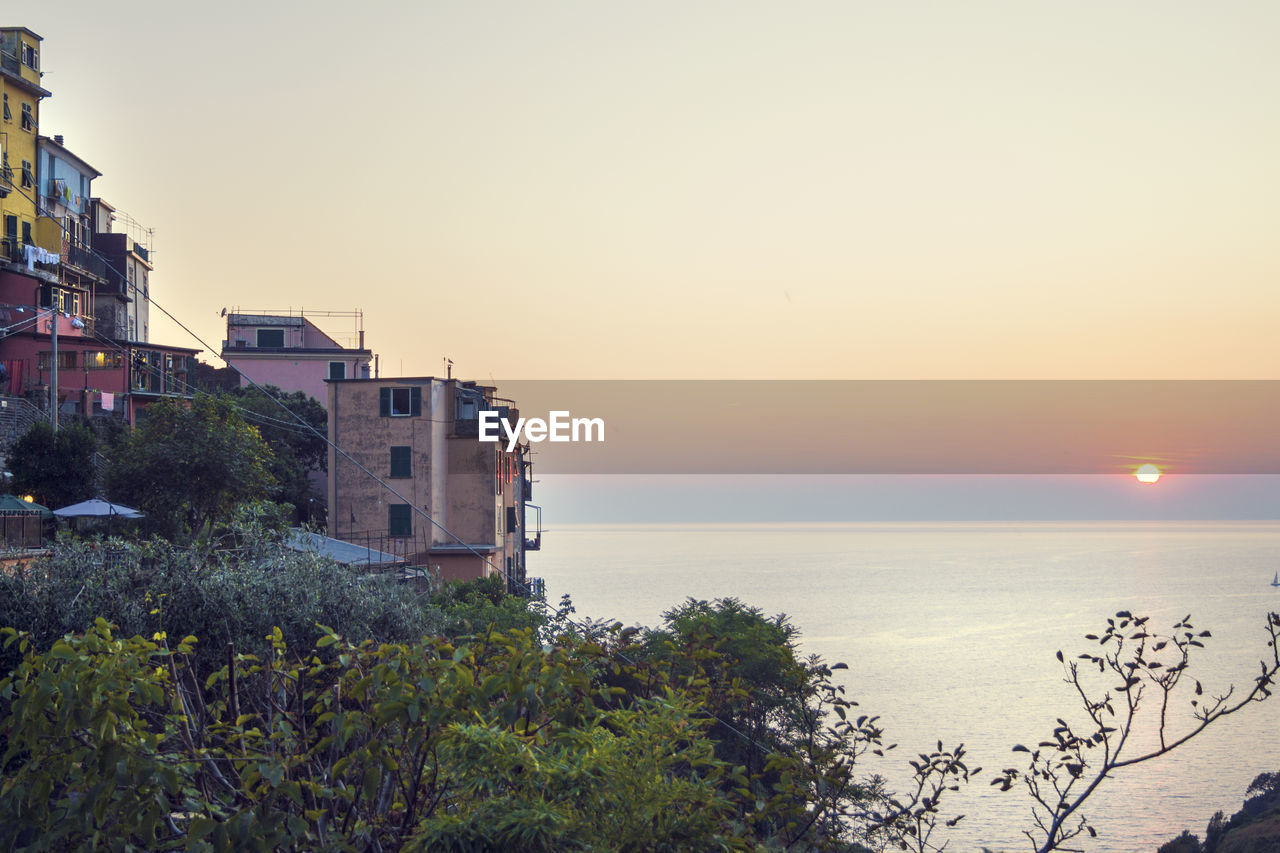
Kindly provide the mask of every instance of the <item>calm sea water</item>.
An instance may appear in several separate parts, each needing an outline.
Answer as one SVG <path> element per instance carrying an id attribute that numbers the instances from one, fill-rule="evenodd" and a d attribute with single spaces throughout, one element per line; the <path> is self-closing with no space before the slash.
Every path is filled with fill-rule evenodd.
<path id="1" fill-rule="evenodd" d="M 557 526 L 529 570 L 546 578 L 548 599 L 571 594 L 579 615 L 653 626 L 666 610 L 686 599 L 734 596 L 769 613 L 787 613 L 802 632 L 802 651 L 851 665 L 844 683 L 866 713 L 879 714 L 898 750 L 866 767 L 891 779 L 906 778 L 905 761 L 937 743 L 964 743 L 984 773 L 951 801 L 952 812 L 968 815 L 956 829 L 934 836 L 951 850 L 1028 850 L 1031 844 L 1019 833 L 1032 825 L 1028 796 L 1017 790 L 1002 794 L 988 784 L 994 770 L 1020 764 L 1010 747 L 1047 739 L 1059 716 L 1075 721 L 1083 715 L 1054 655 L 1060 648 L 1069 657 L 1094 647 L 1082 635 L 1097 632 L 1118 609 L 1152 616 L 1152 624 L 1169 628 L 1189 612 L 1197 629 L 1211 629 L 1214 637 L 1191 671 L 1210 693 L 1248 685 L 1266 649 L 1265 613 L 1280 609 L 1280 591 L 1269 584 L 1280 565 L 1280 522 L 1215 523 L 1144 523 L 712 525 Z M 1240 807 L 1246 786 L 1259 772 L 1280 770 L 1280 700 L 1279 696 L 1222 721 L 1171 755 L 1124 770 L 1104 784 L 1087 811 L 1100 835 L 1076 845 L 1092 851 L 1151 851 L 1186 828 L 1203 838 L 1206 821 L 1218 809 L 1229 815 Z M 1192 722 L 1185 712 L 1176 719 L 1179 729 Z"/>

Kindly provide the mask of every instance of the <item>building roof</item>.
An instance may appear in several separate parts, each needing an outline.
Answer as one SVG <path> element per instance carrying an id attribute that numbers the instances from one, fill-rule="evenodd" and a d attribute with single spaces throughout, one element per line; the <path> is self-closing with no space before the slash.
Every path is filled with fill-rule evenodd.
<path id="1" fill-rule="evenodd" d="M 252 357 L 272 356 L 291 357 L 299 355 L 311 355 L 324 356 L 332 360 L 340 360 L 350 357 L 360 357 L 371 358 L 373 351 L 366 349 L 354 349 L 339 347 L 261 347 L 245 345 L 246 346 L 223 346 L 221 351 L 224 357 Z"/>
<path id="2" fill-rule="evenodd" d="M 121 341 L 116 341 L 134 349 L 142 349 L 181 352 L 191 354 L 202 352 L 202 349 L 184 347 L 143 341 L 133 341 L 129 340 Z"/>
<path id="3" fill-rule="evenodd" d="M 359 383 L 376 384 L 381 383 L 422 384 L 436 381 L 456 383 L 459 388 L 483 391 L 496 391 L 498 386 L 480 385 L 473 380 L 463 380 L 455 378 L 448 378 L 432 376 L 403 376 L 393 377 L 384 376 L 380 377 L 351 377 L 343 379 L 326 379 L 325 382 L 342 383 Z"/>
<path id="4" fill-rule="evenodd" d="M 251 325 L 304 327 L 304 316 L 287 316 L 264 314 L 232 313 L 227 316 L 228 325 Z"/>
<path id="5" fill-rule="evenodd" d="M 93 173 L 92 178 L 102 177 L 102 173 L 66 147 L 65 144 L 59 143 L 56 139 L 41 134 L 38 138 L 39 144 L 45 147 L 55 149 L 80 168 Z"/>
<path id="6" fill-rule="evenodd" d="M 406 562 L 405 558 L 366 547 L 297 528 L 291 528 L 290 534 L 285 540 L 285 545 L 291 549 L 304 552 L 313 551 L 345 565 L 381 565 L 402 563 Z"/>
<path id="7" fill-rule="evenodd" d="M 43 41 L 43 37 L 26 27 L 18 26 L 0 26 L 0 32 L 9 32 L 14 31 L 23 32 L 38 40 Z"/>

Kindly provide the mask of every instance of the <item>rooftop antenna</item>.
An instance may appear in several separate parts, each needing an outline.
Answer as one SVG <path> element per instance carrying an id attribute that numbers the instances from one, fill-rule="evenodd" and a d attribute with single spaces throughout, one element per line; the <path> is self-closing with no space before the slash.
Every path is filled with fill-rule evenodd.
<path id="1" fill-rule="evenodd" d="M 446 376 L 447 380 L 451 379 L 451 370 L 453 365 L 453 361 L 446 357 L 442 359 L 444 363 L 444 365 L 446 372 Z"/>

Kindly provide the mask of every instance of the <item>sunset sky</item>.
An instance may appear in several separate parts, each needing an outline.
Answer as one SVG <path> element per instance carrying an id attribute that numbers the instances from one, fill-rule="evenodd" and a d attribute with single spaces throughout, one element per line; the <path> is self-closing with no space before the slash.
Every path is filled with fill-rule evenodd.
<path id="1" fill-rule="evenodd" d="M 47 2 L 8 10 L 4 24 L 27 26 L 44 37 L 42 128 L 103 172 L 94 191 L 155 230 L 154 297 L 216 348 L 224 335 L 221 308 L 364 310 L 368 346 L 381 354 L 382 375 L 438 374 L 447 355 L 464 378 L 1277 378 L 1280 253 L 1280 64 L 1274 56 L 1280 5 L 1265 3 L 813 2 L 799 3 L 152 3 Z M 200 347 L 174 326 L 153 319 L 153 340 Z"/>

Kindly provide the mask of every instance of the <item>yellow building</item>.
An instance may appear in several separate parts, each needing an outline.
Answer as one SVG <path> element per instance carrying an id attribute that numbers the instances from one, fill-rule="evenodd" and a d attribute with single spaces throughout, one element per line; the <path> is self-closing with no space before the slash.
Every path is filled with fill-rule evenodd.
<path id="1" fill-rule="evenodd" d="M 39 101 L 52 94 L 41 87 L 40 56 L 41 37 L 24 27 L 0 27 L 0 91 L 3 95 L 3 113 L 0 119 L 0 224 L 0 262 L 20 263 L 25 245 L 39 245 L 37 230 L 39 188 L 37 184 L 37 141 L 39 133 Z"/>

